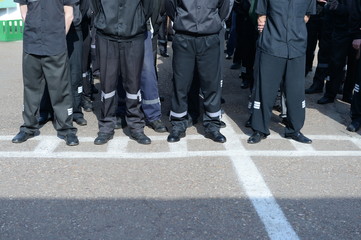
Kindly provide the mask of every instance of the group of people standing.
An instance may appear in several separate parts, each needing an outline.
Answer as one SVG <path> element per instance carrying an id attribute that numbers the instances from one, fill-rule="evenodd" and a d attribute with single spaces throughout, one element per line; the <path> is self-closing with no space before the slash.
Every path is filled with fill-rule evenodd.
<path id="1" fill-rule="evenodd" d="M 203 95 L 203 123 L 205 137 L 220 143 L 226 142 L 226 137 L 219 131 L 222 126 L 221 115 L 221 98 L 223 79 L 223 68 L 225 21 L 231 14 L 231 10 L 239 6 L 247 9 L 253 20 L 243 22 L 242 26 L 253 30 L 253 35 L 244 43 L 253 46 L 253 59 L 251 52 L 242 55 L 242 62 L 247 63 L 247 77 L 252 80 L 252 107 L 250 125 L 254 131 L 247 142 L 252 144 L 257 143 L 269 135 L 268 127 L 275 97 L 281 85 L 286 100 L 288 124 L 285 129 L 285 137 L 304 143 L 313 142 L 300 132 L 305 120 L 305 80 L 307 37 L 306 23 L 311 15 L 316 13 L 316 0 L 295 0 L 283 1 L 261 0 L 118 0 L 111 1 L 99 0 L 13 0 L 19 3 L 24 23 L 23 75 L 24 83 L 24 106 L 23 115 L 24 123 L 11 142 L 20 143 L 39 134 L 39 115 L 44 101 L 50 106 L 54 125 L 60 138 L 64 139 L 67 145 L 74 146 L 79 144 L 73 121 L 80 125 L 88 124 L 81 113 L 81 104 L 87 103 L 87 110 L 91 109 L 91 74 L 89 60 L 89 53 L 92 48 L 96 49 L 96 60 L 99 71 L 101 104 L 98 122 L 99 132 L 94 141 L 96 145 L 104 144 L 113 138 L 115 129 L 128 125 L 130 138 L 141 144 L 151 144 L 151 139 L 143 133 L 146 123 L 157 132 L 167 132 L 168 130 L 162 121 L 156 69 L 157 37 L 162 24 L 167 23 L 167 15 L 173 23 L 174 36 L 172 41 L 173 55 L 173 92 L 171 101 L 170 126 L 167 142 L 177 142 L 184 137 L 192 115 L 191 109 L 199 104 L 188 100 L 199 98 L 190 95 Z M 94 41 L 85 40 L 92 29 Z M 169 56 L 163 47 L 160 52 L 165 57 Z M 43 97 L 46 93 L 49 97 L 47 101 Z M 164 42 L 160 41 L 162 48 Z M 250 48 L 244 48 L 244 52 Z"/>

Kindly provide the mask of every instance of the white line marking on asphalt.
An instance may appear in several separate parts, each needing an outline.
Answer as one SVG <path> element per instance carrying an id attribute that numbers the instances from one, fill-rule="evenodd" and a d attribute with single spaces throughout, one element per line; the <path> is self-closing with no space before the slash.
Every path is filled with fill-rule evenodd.
<path id="1" fill-rule="evenodd" d="M 299 238 L 287 220 L 268 187 L 267 186 L 256 166 L 249 156 L 241 154 L 237 156 L 233 155 L 229 155 L 240 183 L 243 187 L 248 197 L 251 201 L 265 227 L 268 234 L 271 240 L 281 240 L 285 239 L 290 240 L 298 240 Z M 228 117 L 223 117 L 224 121 L 226 122 L 227 126 L 222 132 L 229 137 L 224 145 L 227 150 L 233 150 L 238 147 L 243 150 L 246 150 L 237 136 L 230 122 Z"/>
<path id="2" fill-rule="evenodd" d="M 36 155 L 34 156 L 40 155 L 49 154 L 53 152 L 58 146 L 61 140 L 55 137 L 49 137 L 45 139 L 43 139 L 41 140 L 36 147 L 33 153 Z"/>
<path id="3" fill-rule="evenodd" d="M 300 143 L 296 141 L 292 141 L 291 139 L 291 144 L 295 147 L 297 151 L 308 152 L 314 152 L 315 150 L 312 145 L 313 144 L 306 144 Z"/>
<path id="4" fill-rule="evenodd" d="M 170 151 L 172 154 L 173 157 L 173 153 L 180 152 L 187 152 L 188 150 L 187 142 L 186 139 L 182 138 L 179 142 L 174 143 L 170 143 L 168 144 Z"/>
<path id="5" fill-rule="evenodd" d="M 117 153 L 122 152 L 120 153 L 126 152 L 126 149 L 128 141 L 123 141 L 120 139 L 113 139 L 107 143 L 107 152 L 112 153 Z"/>

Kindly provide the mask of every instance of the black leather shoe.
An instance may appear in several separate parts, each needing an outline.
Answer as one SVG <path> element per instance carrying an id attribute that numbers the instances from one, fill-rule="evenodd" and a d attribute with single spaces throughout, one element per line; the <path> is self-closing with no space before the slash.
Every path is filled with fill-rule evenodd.
<path id="1" fill-rule="evenodd" d="M 148 126 L 152 128 L 155 132 L 164 133 L 162 132 L 167 132 L 167 128 L 166 127 L 160 119 L 153 121 L 148 123 Z"/>
<path id="2" fill-rule="evenodd" d="M 90 97 L 83 95 L 82 102 L 82 106 L 84 110 L 84 111 L 88 112 L 92 112 L 93 108 L 93 103 Z"/>
<path id="3" fill-rule="evenodd" d="M 237 63 L 235 63 L 231 65 L 230 69 L 234 70 L 239 69 L 241 68 L 241 64 Z"/>
<path id="4" fill-rule="evenodd" d="M 324 96 L 316 102 L 319 104 L 324 104 L 333 103 L 334 101 L 334 99 L 329 97 Z"/>
<path id="5" fill-rule="evenodd" d="M 267 135 L 258 131 L 254 131 L 252 135 L 251 135 L 247 141 L 250 144 L 254 144 L 258 143 L 263 139 L 267 138 Z"/>
<path id="6" fill-rule="evenodd" d="M 160 55 L 163 57 L 167 57 L 166 58 L 170 57 L 168 53 L 164 51 L 160 51 Z"/>
<path id="7" fill-rule="evenodd" d="M 357 132 L 360 128 L 361 123 L 357 121 L 352 121 L 351 123 L 347 128 L 348 131 L 353 132 Z"/>
<path id="8" fill-rule="evenodd" d="M 106 143 L 113 138 L 113 134 L 102 133 L 98 133 L 98 137 L 94 140 L 94 144 L 97 145 L 102 145 Z"/>
<path id="9" fill-rule="evenodd" d="M 285 134 L 286 139 L 287 138 L 290 138 L 298 142 L 303 143 L 309 144 L 312 143 L 312 140 L 304 136 L 301 132 L 296 132 L 298 133 L 289 134 Z"/>
<path id="10" fill-rule="evenodd" d="M 87 121 L 82 117 L 78 117 L 80 118 L 74 119 L 72 120 L 78 124 L 78 125 L 83 126 L 87 125 Z"/>
<path id="11" fill-rule="evenodd" d="M 214 131 L 210 132 L 207 132 L 205 133 L 205 137 L 210 139 L 214 141 L 214 142 L 225 143 L 226 141 L 226 137 L 223 135 L 218 131 Z"/>
<path id="12" fill-rule="evenodd" d="M 241 87 L 242 89 L 246 89 L 249 88 L 249 81 L 247 79 L 243 79 L 242 84 L 241 82 Z"/>
<path id="13" fill-rule="evenodd" d="M 66 135 L 65 138 L 66 145 L 71 146 L 75 146 L 79 144 L 79 141 L 77 137 L 74 133 L 70 133 Z"/>
<path id="14" fill-rule="evenodd" d="M 53 119 L 53 114 L 49 113 L 40 113 L 40 115 L 38 121 L 39 125 L 43 125 L 47 123 L 48 121 L 52 121 Z"/>
<path id="15" fill-rule="evenodd" d="M 186 135 L 184 131 L 182 131 L 172 130 L 168 137 L 167 136 L 167 141 L 170 142 L 177 142 L 181 140 L 179 139 L 185 137 L 185 135 Z"/>
<path id="16" fill-rule="evenodd" d="M 29 133 L 22 131 L 20 131 L 12 140 L 13 143 L 22 143 L 29 139 L 30 138 L 31 138 L 37 135 L 39 133 Z"/>
<path id="17" fill-rule="evenodd" d="M 125 116 L 116 116 L 115 129 L 121 129 L 126 127 L 127 125 L 126 121 Z"/>
<path id="18" fill-rule="evenodd" d="M 139 144 L 143 144 L 147 145 L 151 143 L 151 139 L 148 137 L 142 132 L 135 132 L 130 134 L 131 139 L 132 139 L 136 140 Z"/>
<path id="19" fill-rule="evenodd" d="M 323 86 L 318 86 L 320 85 L 316 84 L 313 83 L 309 88 L 305 90 L 305 94 L 309 94 L 322 93 L 323 91 Z"/>

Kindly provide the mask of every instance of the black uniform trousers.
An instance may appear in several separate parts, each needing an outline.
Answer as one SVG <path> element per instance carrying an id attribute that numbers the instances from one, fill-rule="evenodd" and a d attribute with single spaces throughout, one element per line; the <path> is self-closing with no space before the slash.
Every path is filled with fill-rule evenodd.
<path id="1" fill-rule="evenodd" d="M 320 15 L 311 15 L 309 20 L 306 25 L 307 27 L 307 39 L 306 60 L 306 74 L 310 71 L 312 71 L 314 56 L 317 44 L 317 42 L 321 39 L 322 35 L 322 20 Z"/>
<path id="2" fill-rule="evenodd" d="M 181 131 L 185 131 L 188 123 L 187 119 L 188 111 L 187 96 L 196 73 L 200 82 L 200 89 L 204 96 L 203 102 L 205 111 L 203 117 L 203 124 L 206 131 L 218 131 L 220 127 L 221 105 L 221 84 L 220 45 L 220 38 L 219 34 L 203 36 L 193 36 L 176 33 L 172 43 L 173 51 L 173 92 L 171 112 L 170 116 L 173 128 Z"/>
<path id="3" fill-rule="evenodd" d="M 324 85 L 325 78 L 329 75 L 330 54 L 332 46 L 332 36 L 333 28 L 332 24 L 330 24 L 331 19 L 330 19 L 329 15 L 325 14 L 321 16 L 320 17 L 321 31 L 320 35 L 319 44 L 319 48 L 317 56 L 317 61 L 318 61 L 313 80 L 313 84 L 315 84 L 316 85 L 318 89 L 323 89 Z M 311 51 L 308 49 L 307 47 L 307 51 Z M 307 65 L 307 61 L 306 59 L 306 63 Z M 308 64 L 312 64 L 311 62 Z"/>
<path id="4" fill-rule="evenodd" d="M 357 122 L 361 123 L 361 94 L 360 90 L 361 82 L 361 59 L 358 59 L 357 62 L 355 71 L 355 78 L 356 80 L 354 89 L 353 94 L 351 105 L 351 117 L 352 121 L 359 121 Z"/>
<path id="5" fill-rule="evenodd" d="M 305 95 L 304 91 L 305 79 L 304 75 L 305 65 L 305 56 L 291 59 L 276 57 L 262 52 L 258 52 L 256 62 L 255 75 L 256 79 L 254 89 L 254 95 L 253 112 L 251 122 L 253 130 L 269 135 L 269 124 L 275 99 L 282 80 L 283 79 L 284 92 L 286 100 L 287 113 L 287 117 L 290 124 L 285 129 L 285 133 L 290 134 L 296 133 L 303 127 L 305 118 Z"/>
<path id="6" fill-rule="evenodd" d="M 121 78 L 122 80 L 124 89 L 126 93 L 126 121 L 131 133 L 132 132 L 143 132 L 145 124 L 144 119 L 144 115 L 141 110 L 140 79 L 144 56 L 144 35 L 139 38 L 126 41 L 114 41 L 107 39 L 100 35 L 96 37 L 97 43 L 97 50 L 99 54 L 100 72 L 101 100 L 101 114 L 98 121 L 99 127 L 99 133 L 114 134 L 114 129 L 116 120 L 117 96 L 117 85 Z"/>
<path id="7" fill-rule="evenodd" d="M 345 76 L 344 67 L 347 61 L 347 57 L 353 55 L 354 59 L 354 51 L 352 51 L 352 41 L 348 32 L 344 31 L 345 32 L 334 32 L 332 35 L 332 46 L 330 62 L 330 80 L 326 84 L 326 89 L 325 96 L 334 99 L 336 96 L 343 81 Z M 352 69 L 347 69 L 350 71 Z"/>
<path id="8" fill-rule="evenodd" d="M 76 133 L 77 129 L 72 125 L 73 119 L 73 105 L 71 89 L 69 68 L 67 51 L 56 56 L 41 56 L 23 53 L 23 70 L 24 92 L 24 108 L 23 115 L 24 123 L 19 130 L 29 133 L 34 133 L 39 129 L 39 125 L 37 115 L 39 111 L 40 103 L 44 92 L 45 84 L 47 83 L 50 98 L 55 118 L 54 126 L 60 136 L 64 136 L 70 133 Z"/>
<path id="9" fill-rule="evenodd" d="M 68 59 L 70 75 L 70 80 L 72 92 L 73 102 L 73 119 L 83 118 L 83 113 L 81 108 L 82 94 L 83 90 L 82 77 L 82 60 L 83 38 L 82 31 L 80 28 L 76 28 L 72 24 L 66 37 L 68 53 L 69 61 Z M 50 96 L 48 92 L 48 85 L 46 85 L 43 96 L 41 101 L 40 110 L 40 114 L 47 116 L 53 112 Z"/>
<path id="10" fill-rule="evenodd" d="M 91 54 L 91 40 L 90 25 L 90 21 L 88 18 L 84 19 L 83 17 L 83 20 L 81 24 L 82 30 L 83 39 L 83 43 L 82 66 L 82 75 L 83 93 L 85 96 L 90 97 L 92 96 L 92 88 L 91 90 L 92 78 L 91 65 L 92 61 Z"/>
<path id="11" fill-rule="evenodd" d="M 83 115 L 81 107 L 83 87 L 82 74 L 83 38 L 82 31 L 80 27 L 75 27 L 72 25 L 68 33 L 66 38 L 67 40 L 67 44 L 69 60 L 70 72 L 72 89 L 73 103 L 73 119 L 83 118 Z"/>

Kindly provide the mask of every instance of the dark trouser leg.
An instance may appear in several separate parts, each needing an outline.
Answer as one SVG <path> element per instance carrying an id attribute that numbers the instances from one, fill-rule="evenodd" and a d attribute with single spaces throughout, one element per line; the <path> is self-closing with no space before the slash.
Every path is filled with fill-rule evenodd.
<path id="1" fill-rule="evenodd" d="M 53 110 L 51 104 L 48 88 L 47 84 L 45 84 L 44 92 L 42 98 L 41 97 L 40 108 L 40 116 L 43 116 L 45 120 L 46 119 L 48 118 L 49 114 L 53 114 Z"/>
<path id="2" fill-rule="evenodd" d="M 181 131 L 185 131 L 188 125 L 187 116 L 187 96 L 194 76 L 195 60 L 196 52 L 195 37 L 188 36 L 184 35 L 176 34 L 174 37 L 172 46 L 173 48 L 173 89 L 172 104 L 170 116 L 172 126 L 174 130 Z"/>
<path id="3" fill-rule="evenodd" d="M 306 25 L 307 27 L 307 39 L 306 60 L 306 65 L 305 70 L 307 75 L 308 71 L 312 71 L 312 69 L 314 57 L 315 50 L 317 45 L 317 41 L 319 40 L 321 31 L 322 23 L 319 16 L 317 15 L 312 15 Z"/>
<path id="4" fill-rule="evenodd" d="M 126 120 L 131 133 L 143 132 L 143 130 L 145 125 L 143 112 L 141 110 L 140 97 L 140 83 L 141 73 L 143 65 L 144 55 L 144 37 L 139 39 L 135 39 L 130 42 L 119 43 L 121 44 L 120 55 L 120 63 L 121 77 L 123 82 L 123 86 L 126 93 Z"/>
<path id="5" fill-rule="evenodd" d="M 50 97 L 52 105 L 54 112 L 54 117 L 55 121 L 54 125 L 59 135 L 64 136 L 70 133 L 76 133 L 77 129 L 72 125 L 73 117 L 73 101 L 71 89 L 70 76 L 68 58 L 67 52 L 54 56 L 47 56 L 42 58 L 42 66 L 44 74 L 45 79 L 47 83 Z"/>
<path id="6" fill-rule="evenodd" d="M 112 135 L 114 134 L 114 130 L 116 118 L 115 119 L 116 105 L 116 95 L 117 83 L 120 75 L 119 64 L 120 64 L 119 57 L 119 44 L 101 37 L 97 37 L 97 43 L 99 54 L 100 80 L 101 94 L 101 109 L 100 116 L 98 121 L 99 129 L 99 133 Z"/>
<path id="7" fill-rule="evenodd" d="M 220 60 L 221 62 L 220 49 L 220 36 L 216 34 L 196 39 L 196 44 L 197 53 L 196 62 L 197 70 L 200 82 L 200 87 L 204 97 L 203 103 L 205 112 L 203 116 L 203 125 L 205 128 L 205 132 L 210 132 L 219 131 L 220 126 L 221 108 L 221 96 L 222 92 L 221 81 L 221 67 Z"/>
<path id="8" fill-rule="evenodd" d="M 68 51 L 71 81 L 72 90 L 73 104 L 73 119 L 83 118 L 83 115 L 81 107 L 83 87 L 82 84 L 82 48 L 83 44 L 82 40 L 83 38 L 81 29 L 76 29 L 73 27 L 71 27 L 67 35 L 67 45 Z"/>
<path id="9" fill-rule="evenodd" d="M 142 70 L 141 75 L 140 86 L 142 97 L 142 107 L 146 120 L 150 122 L 161 119 L 161 108 L 158 90 L 158 84 L 154 64 L 152 46 L 151 34 L 152 33 L 148 32 L 146 40 L 144 42 L 144 58 Z"/>
<path id="10" fill-rule="evenodd" d="M 21 127 L 20 130 L 31 134 L 36 132 L 39 127 L 37 116 L 39 109 L 40 102 L 44 92 L 45 85 L 45 81 L 42 69 L 41 57 L 23 53 L 23 61 L 22 65 L 23 69 L 24 99 L 24 104 L 23 117 L 24 123 Z"/>
<path id="11" fill-rule="evenodd" d="M 251 123 L 252 128 L 254 131 L 258 131 L 268 135 L 270 134 L 269 129 L 269 124 L 272 113 L 272 110 L 277 93 L 286 68 L 287 59 L 276 57 L 260 52 L 258 52 L 257 59 L 255 77 L 256 79 L 254 89 L 254 96 L 253 109 Z M 303 74 L 304 68 L 301 75 L 304 76 Z"/>
<path id="12" fill-rule="evenodd" d="M 351 118 L 353 122 L 355 120 L 360 122 L 361 124 L 361 93 L 360 89 L 361 85 L 361 59 L 358 59 L 356 63 L 355 77 L 356 81 L 354 89 L 353 94 L 351 105 Z"/>
<path id="13" fill-rule="evenodd" d="M 305 83 L 305 78 L 303 74 L 305 67 L 305 56 L 287 60 L 284 83 L 284 92 L 286 99 L 287 115 L 288 123 L 285 129 L 285 134 L 292 134 L 300 131 L 304 124 L 305 116 L 305 105 L 306 107 L 305 98 L 305 92 L 303 91 Z"/>
<path id="14" fill-rule="evenodd" d="M 332 43 L 332 48 L 330 64 L 330 80 L 326 84 L 326 91 L 324 96 L 333 99 L 335 98 L 337 94 L 341 84 L 344 78 L 344 73 L 343 69 L 346 63 L 346 59 L 351 41 L 349 37 L 348 38 L 348 33 L 337 33 L 333 34 Z"/>

